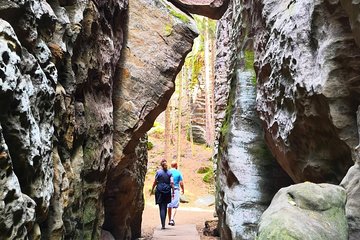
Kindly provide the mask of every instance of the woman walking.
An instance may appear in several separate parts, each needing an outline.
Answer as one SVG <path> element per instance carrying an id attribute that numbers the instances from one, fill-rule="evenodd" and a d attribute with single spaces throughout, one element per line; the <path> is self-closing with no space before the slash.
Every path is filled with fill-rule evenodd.
<path id="1" fill-rule="evenodd" d="M 167 204 L 171 202 L 172 197 L 174 194 L 174 186 L 172 174 L 168 169 L 167 162 L 164 158 L 161 162 L 161 169 L 159 169 L 156 173 L 151 192 L 151 195 L 153 192 L 156 185 L 155 199 L 155 203 L 159 205 L 161 224 L 162 224 L 162 229 L 165 229 L 165 223 L 167 211 Z"/>

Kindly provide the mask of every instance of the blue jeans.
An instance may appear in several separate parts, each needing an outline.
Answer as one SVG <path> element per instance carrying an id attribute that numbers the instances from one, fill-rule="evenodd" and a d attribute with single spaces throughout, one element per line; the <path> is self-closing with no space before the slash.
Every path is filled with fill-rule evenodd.
<path id="1" fill-rule="evenodd" d="M 159 203 L 160 216 L 162 227 L 165 227 L 165 223 L 167 212 L 167 203 Z"/>

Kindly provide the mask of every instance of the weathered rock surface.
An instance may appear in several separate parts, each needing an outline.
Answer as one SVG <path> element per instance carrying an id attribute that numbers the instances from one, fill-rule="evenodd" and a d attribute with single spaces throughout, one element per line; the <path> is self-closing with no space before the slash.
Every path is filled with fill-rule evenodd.
<path id="1" fill-rule="evenodd" d="M 187 12 L 204 16 L 214 19 L 220 19 L 226 10 L 230 0 L 167 0 L 185 12 Z"/>
<path id="2" fill-rule="evenodd" d="M 360 167 L 358 162 L 352 167 L 351 167 L 345 177 L 342 181 L 340 185 L 344 187 L 347 193 L 346 210 L 346 214 L 349 226 L 349 239 L 352 240 L 360 239 L 360 200 L 359 202 L 360 196 Z"/>
<path id="3" fill-rule="evenodd" d="M 243 42 L 232 42 L 231 39 L 240 39 L 245 29 L 239 23 L 242 16 L 238 5 L 232 5 L 218 23 L 218 41 L 216 71 L 216 104 L 217 129 L 219 142 L 217 156 L 217 201 L 216 208 L 219 219 L 218 229 L 220 233 L 221 239 L 254 239 L 256 235 L 257 225 L 263 212 L 268 206 L 272 198 L 279 189 L 293 183 L 271 155 L 264 142 L 260 121 L 256 112 L 256 87 L 254 83 L 255 73 L 252 67 L 253 59 L 247 59 L 248 63 L 245 64 L 244 52 L 242 48 L 247 40 L 243 38 Z M 218 124 L 222 122 L 222 127 Z"/>
<path id="4" fill-rule="evenodd" d="M 134 0 L 129 2 L 129 14 L 126 40 L 119 67 L 119 73 L 114 86 L 114 160 L 108 177 L 105 200 L 106 212 L 104 228 L 112 233 L 116 239 L 126 239 L 140 237 L 141 213 L 143 209 L 142 186 L 146 167 L 144 154 L 136 154 L 135 150 L 139 143 L 139 139 L 152 127 L 155 119 L 165 108 L 175 88 L 174 80 L 187 54 L 191 50 L 194 39 L 197 35 L 196 28 L 192 20 L 170 4 L 165 1 L 155 0 Z"/>
<path id="5" fill-rule="evenodd" d="M 306 181 L 339 183 L 354 160 L 354 148 L 357 144 L 356 115 L 357 101 L 358 71 L 360 60 L 360 49 L 356 46 L 347 17 L 340 4 L 329 1 L 290 1 L 282 2 L 270 1 L 264 1 L 262 15 L 263 31 L 255 35 L 256 41 L 255 47 L 257 59 L 256 66 L 258 81 L 257 107 L 265 128 L 267 143 L 281 165 L 296 182 Z"/>
<path id="6" fill-rule="evenodd" d="M 22 193 L 18 179 L 14 172 L 13 166 L 9 151 L 4 139 L 2 127 L 0 125 L 0 190 L 1 194 L 0 203 L 0 229 L 1 227 L 0 236 L 1 239 L 25 239 L 28 233 L 28 228 L 26 227 L 35 223 L 35 202 L 28 196 Z"/>
<path id="7" fill-rule="evenodd" d="M 143 206 L 142 186 L 146 169 L 147 156 L 146 139 L 140 141 L 159 113 L 164 110 L 174 88 L 174 80 L 186 55 L 191 49 L 196 32 L 193 28 L 191 19 L 165 1 L 132 0 L 129 17 L 127 12 L 128 0 L 90 1 L 37 0 L 25 1 L 15 1 L 5 0 L 0 2 L 0 91 L 1 158 L 4 163 L 1 168 L 2 179 L 1 192 L 5 194 L 0 210 L 4 214 L 0 219 L 1 237 L 12 239 L 29 237 L 33 239 L 100 239 L 102 225 L 111 232 L 103 230 L 103 237 L 121 239 L 141 236 L 141 217 Z M 123 43 L 125 23 L 129 25 L 126 31 L 126 48 L 119 63 Z M 106 188 L 105 202 L 107 214 L 105 225 L 103 201 Z M 114 206 L 113 199 L 121 199 Z"/>
<path id="8" fill-rule="evenodd" d="M 268 239 L 280 240 L 281 239 L 307 239 L 312 240 L 335 239 L 344 240 L 348 239 L 348 229 L 345 211 L 346 193 L 343 188 L 335 185 L 327 184 L 315 184 L 307 182 L 281 189 L 275 196 L 270 206 L 264 213 L 261 218 L 257 240 Z"/>
<path id="9" fill-rule="evenodd" d="M 234 92 L 236 84 L 229 84 L 238 67 L 242 64 L 241 60 L 245 51 L 255 49 L 255 68 L 257 75 L 257 108 L 263 124 L 267 143 L 276 159 L 294 181 L 299 182 L 309 180 L 317 182 L 328 182 L 339 183 L 356 158 L 355 146 L 358 142 L 356 122 L 356 110 L 359 103 L 358 83 L 358 73 L 360 52 L 356 42 L 358 24 L 354 24 L 358 5 L 357 1 L 336 1 L 290 1 L 260 0 L 254 1 L 232 0 L 225 14 L 218 24 L 218 44 L 216 68 L 216 103 L 217 132 L 233 132 L 228 129 L 232 114 L 224 114 L 231 111 L 230 103 L 239 96 Z M 222 214 L 226 208 L 234 205 L 233 199 L 226 200 L 225 196 L 234 190 L 219 184 L 217 209 L 223 229 L 222 235 L 223 239 L 231 239 L 234 232 L 241 231 L 241 226 L 234 226 L 232 230 L 226 222 L 226 218 L 246 209 L 245 205 L 232 213 Z M 237 176 L 232 169 L 241 169 L 241 163 L 237 163 L 231 168 L 228 160 L 219 163 L 218 179 L 236 179 L 228 176 Z M 220 152 L 215 154 L 221 158 L 228 149 L 223 148 L 231 139 L 218 134 Z M 234 120 L 234 124 L 241 121 L 241 117 Z M 230 181 L 235 187 L 237 181 Z M 249 173 L 248 168 L 242 172 Z M 242 144 L 237 144 L 240 150 Z"/>
<path id="10" fill-rule="evenodd" d="M 56 137 L 54 152 L 54 161 L 57 167 L 55 180 L 59 185 L 53 199 L 53 204 L 48 221 L 44 224 L 47 236 L 52 236 L 56 233 L 71 239 L 77 239 L 81 237 L 88 239 L 98 239 L 104 217 L 103 196 L 109 165 L 112 161 L 113 143 L 113 119 L 112 88 L 116 69 L 120 56 L 121 48 L 123 41 L 123 26 L 125 22 L 127 1 L 112 0 L 107 2 L 99 1 L 71 2 L 58 4 L 54 2 L 52 6 L 57 16 L 61 20 L 57 25 L 57 34 L 63 33 L 57 38 L 65 40 L 52 46 L 53 56 L 57 52 L 56 48 L 65 53 L 59 55 L 57 66 L 60 71 L 55 105 L 56 119 L 55 123 Z"/>
<path id="11" fill-rule="evenodd" d="M 6 1 L 0 1 L 0 17 L 7 21 L 0 20 L 1 68 L 0 73 L 0 121 L 3 128 L 3 136 L 9 150 L 9 157 L 16 177 L 8 178 L 17 190 L 5 202 L 4 209 L 8 209 L 18 200 L 19 206 L 14 209 L 16 218 L 1 219 L 0 226 L 13 224 L 13 231 L 18 231 L 18 237 L 27 235 L 30 239 L 63 239 L 77 239 L 81 236 L 86 239 L 98 239 L 103 219 L 102 193 L 104 188 L 108 164 L 112 159 L 112 131 L 113 125 L 112 108 L 112 81 L 120 54 L 123 36 L 122 25 L 127 2 L 122 0 L 100 1 L 42 1 L 38 0 L 24 1 Z M 25 202 L 27 210 L 21 209 Z M 18 177 L 18 186 L 14 179 Z M 10 240 L 16 237 L 8 235 Z"/>
<path id="12" fill-rule="evenodd" d="M 4 192 L 0 192 L 5 198 L 0 209 L 7 212 L 0 222 L 0 226 L 4 226 L 6 238 L 12 239 L 26 235 L 25 225 L 29 227 L 31 233 L 31 226 L 44 220 L 48 209 L 53 191 L 53 168 L 51 159 L 54 112 L 53 114 L 53 106 L 55 95 L 55 87 L 57 79 L 57 73 L 54 65 L 49 60 L 50 56 L 48 48 L 41 39 L 34 39 L 33 46 L 35 50 L 32 55 L 22 44 L 27 44 L 27 42 L 20 42 L 12 26 L 6 21 L 0 19 L 0 54 L 1 58 L 0 65 L 0 123 L 2 127 L 1 141 L 4 154 L 3 158 L 4 166 L 4 176 L 2 186 Z"/>
<path id="13" fill-rule="evenodd" d="M 356 0 L 340 0 L 341 4 L 347 13 L 347 14 L 349 18 L 352 30 L 356 41 L 358 46 L 360 46 L 360 2 Z"/>

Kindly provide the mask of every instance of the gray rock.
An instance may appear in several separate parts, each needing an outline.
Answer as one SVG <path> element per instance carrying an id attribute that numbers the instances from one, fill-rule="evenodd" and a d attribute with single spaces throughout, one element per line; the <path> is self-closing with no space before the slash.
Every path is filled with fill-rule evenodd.
<path id="1" fill-rule="evenodd" d="M 347 174 L 340 184 L 342 186 L 345 188 L 347 194 L 346 209 L 346 215 L 348 220 L 349 228 L 349 239 L 352 240 L 360 239 L 360 200 L 359 202 L 360 196 L 360 167 L 358 162 L 352 167 L 350 168 Z"/>
<path id="2" fill-rule="evenodd" d="M 53 170 L 51 159 L 51 153 L 53 130 L 53 121 L 54 117 L 53 106 L 55 94 L 53 77 L 57 75 L 55 67 L 52 70 L 52 76 L 45 74 L 49 73 L 42 69 L 41 64 L 37 59 L 22 46 L 10 24 L 5 21 L 0 19 L 0 55 L 2 59 L 0 66 L 1 75 L 0 94 L 0 106 L 2 110 L 0 113 L 0 121 L 3 127 L 3 134 L 8 144 L 9 150 L 12 160 L 14 171 L 18 178 L 22 191 L 36 202 L 36 216 L 38 221 L 44 220 L 50 203 L 50 199 L 53 192 L 53 186 L 52 182 Z M 45 53 L 44 57 L 49 55 Z"/>
<path id="3" fill-rule="evenodd" d="M 257 240 L 268 239 L 280 240 L 281 239 L 299 239 L 318 240 L 333 239 L 344 240 L 348 239 L 348 229 L 345 211 L 346 194 L 343 188 L 338 186 L 327 184 L 321 184 L 317 185 L 312 183 L 307 182 L 281 189 L 275 196 L 270 206 L 264 213 L 261 218 L 258 231 Z"/>
<path id="4" fill-rule="evenodd" d="M 353 33 L 358 46 L 360 46 L 360 17 L 359 19 L 360 13 L 360 2 L 356 0 L 340 0 L 341 3 L 348 15 Z"/>
<path id="5" fill-rule="evenodd" d="M 27 229 L 27 225 L 32 225 L 35 221 L 35 202 L 28 196 L 22 193 L 18 179 L 14 172 L 12 160 L 6 143 L 3 135 L 3 131 L 0 124 L 0 194 L 0 224 L 1 228 L 0 235 L 0 239 L 25 239 L 28 233 Z"/>
<path id="6" fill-rule="evenodd" d="M 354 160 L 354 148 L 357 144 L 357 137 L 355 111 L 353 104 L 356 98 L 356 90 L 352 87 L 357 85 L 357 71 L 360 59 L 360 49 L 356 46 L 350 27 L 344 19 L 346 15 L 340 4 L 335 2 L 321 1 L 290 1 L 282 2 L 270 0 L 265 0 L 260 21 L 265 24 L 255 34 L 256 66 L 258 81 L 257 108 L 265 129 L 267 142 L 272 152 L 283 167 L 295 182 L 309 181 L 339 183 Z"/>

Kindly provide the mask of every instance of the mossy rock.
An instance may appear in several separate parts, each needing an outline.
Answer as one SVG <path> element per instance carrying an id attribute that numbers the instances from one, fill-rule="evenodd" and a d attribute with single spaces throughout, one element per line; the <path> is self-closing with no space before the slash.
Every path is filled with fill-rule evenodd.
<path id="1" fill-rule="evenodd" d="M 298 239 L 321 240 L 329 239 L 348 240 L 348 226 L 345 213 L 346 193 L 344 189 L 336 185 L 326 184 L 317 184 L 306 182 L 281 189 L 274 197 L 269 207 L 262 215 L 256 240 L 277 240 Z"/>

